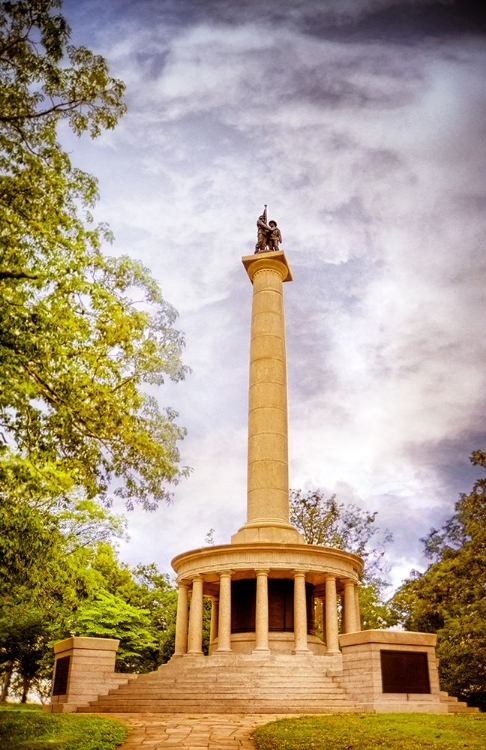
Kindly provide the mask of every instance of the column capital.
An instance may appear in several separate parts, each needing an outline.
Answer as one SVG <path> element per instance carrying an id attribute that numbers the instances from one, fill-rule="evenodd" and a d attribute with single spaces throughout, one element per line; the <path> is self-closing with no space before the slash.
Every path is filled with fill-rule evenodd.
<path id="1" fill-rule="evenodd" d="M 272 251 L 265 253 L 259 253 L 249 256 L 244 256 L 242 259 L 243 264 L 252 283 L 256 273 L 261 270 L 272 270 L 278 272 L 283 281 L 292 281 L 292 276 L 290 268 L 284 252 L 282 251 Z"/>
<path id="2" fill-rule="evenodd" d="M 263 576 L 268 577 L 270 570 L 270 569 L 263 568 L 259 568 L 254 571 L 256 576 Z"/>

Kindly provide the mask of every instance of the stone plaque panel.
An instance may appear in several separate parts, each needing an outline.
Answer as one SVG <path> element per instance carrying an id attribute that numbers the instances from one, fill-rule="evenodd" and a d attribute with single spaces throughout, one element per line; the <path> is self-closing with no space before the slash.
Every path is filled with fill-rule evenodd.
<path id="1" fill-rule="evenodd" d="M 430 693 L 430 686 L 427 653 L 421 652 L 384 650 L 380 650 L 382 682 L 383 693 L 406 693 L 421 694 Z"/>
<path id="2" fill-rule="evenodd" d="M 52 695 L 57 696 L 66 695 L 67 691 L 69 674 L 71 657 L 67 655 L 66 657 L 62 657 L 56 660 L 56 664 L 53 689 Z"/>

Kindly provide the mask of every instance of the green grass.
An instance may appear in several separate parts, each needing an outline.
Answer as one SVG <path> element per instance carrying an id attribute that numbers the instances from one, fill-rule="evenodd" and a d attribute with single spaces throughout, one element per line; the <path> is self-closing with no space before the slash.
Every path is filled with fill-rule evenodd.
<path id="1" fill-rule="evenodd" d="M 113 750 L 121 745 L 127 737 L 128 728 L 117 720 L 73 714 L 54 714 L 44 713 L 40 710 L 28 710 L 24 707 L 6 705 L 0 711 L 0 749 L 5 750 Z"/>
<path id="2" fill-rule="evenodd" d="M 254 730 L 253 737 L 257 750 L 423 750 L 460 750 L 486 748 L 486 715 L 377 714 L 347 714 L 341 715 L 307 716 L 276 721 Z"/>

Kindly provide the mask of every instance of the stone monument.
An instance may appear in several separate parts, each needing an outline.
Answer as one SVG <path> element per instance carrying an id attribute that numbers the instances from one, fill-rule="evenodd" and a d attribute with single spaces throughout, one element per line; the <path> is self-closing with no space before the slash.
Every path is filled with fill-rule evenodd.
<path id="1" fill-rule="evenodd" d="M 393 631 L 361 631 L 359 600 L 359 577 L 364 563 L 357 555 L 338 549 L 306 544 L 299 531 L 289 523 L 289 477 L 286 354 L 283 284 L 293 281 L 286 253 L 278 248 L 282 237 L 275 221 L 267 222 L 266 208 L 257 223 L 258 238 L 254 254 L 241 258 L 253 291 L 250 352 L 248 440 L 247 517 L 240 529 L 232 536 L 230 544 L 206 547 L 181 553 L 171 561 L 179 582 L 175 650 L 170 662 L 149 675 L 141 675 L 113 689 L 113 677 L 96 701 L 76 701 L 69 692 L 69 668 L 64 664 L 65 695 L 57 696 L 50 710 L 111 711 L 293 713 L 326 713 L 332 711 L 418 711 L 441 712 L 469 710 L 439 690 L 434 635 Z M 209 654 L 203 654 L 203 617 L 205 597 L 212 602 Z M 73 643 L 58 646 L 58 654 L 68 654 L 81 671 L 83 662 Z M 89 639 L 78 639 L 85 649 Z M 113 640 L 106 647 L 113 654 Z"/>

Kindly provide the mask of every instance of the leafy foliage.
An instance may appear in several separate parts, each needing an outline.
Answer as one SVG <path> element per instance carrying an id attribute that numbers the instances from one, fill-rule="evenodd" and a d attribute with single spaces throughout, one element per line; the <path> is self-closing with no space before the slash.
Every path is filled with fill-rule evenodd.
<path id="1" fill-rule="evenodd" d="M 360 595 L 360 602 L 362 625 L 365 629 L 388 627 L 396 623 L 396 614 L 383 600 L 383 594 L 389 584 L 384 577 L 388 571 L 386 556 L 386 547 L 392 540 L 392 536 L 388 531 L 380 538 L 378 534 L 380 530 L 376 525 L 377 512 L 369 513 L 352 504 L 337 503 L 335 494 L 327 499 L 320 490 L 304 493 L 300 490 L 290 490 L 290 520 L 303 535 L 305 540 L 309 544 L 339 548 L 357 554 L 363 559 L 365 567 L 361 576 Z"/>
<path id="2" fill-rule="evenodd" d="M 451 693 L 486 711 L 486 479 L 482 478 L 475 483 L 470 495 L 461 495 L 455 506 L 455 514 L 446 521 L 441 529 L 433 529 L 423 541 L 426 553 L 433 562 L 423 575 L 414 570 L 396 594 L 393 601 L 405 628 L 438 633 L 437 653 L 440 660 L 440 674 L 442 687 Z M 486 454 L 476 450 L 471 457 L 472 463 L 486 469 Z"/>
<path id="3" fill-rule="evenodd" d="M 111 480 L 116 480 L 117 492 L 130 507 L 138 500 L 148 509 L 169 496 L 167 487 L 187 472 L 178 467 L 179 456 L 176 444 L 185 432 L 175 424 L 173 410 L 161 411 L 154 398 L 143 392 L 142 387 L 162 384 L 166 376 L 178 381 L 186 372 L 180 361 L 182 336 L 172 327 L 177 313 L 163 298 L 158 285 L 142 265 L 126 257 L 110 258 L 101 254 L 101 243 L 111 237 L 106 227 L 94 224 L 89 210 L 97 196 L 96 180 L 72 165 L 56 134 L 61 120 L 77 135 L 87 132 L 93 137 L 114 126 L 124 111 L 122 83 L 109 76 L 105 60 L 86 49 L 69 44 L 70 30 L 64 18 L 54 11 L 61 5 L 54 0 L 0 2 L 0 199 L 0 487 L 6 473 L 17 473 L 17 482 L 40 485 L 48 492 L 62 494 L 82 486 L 87 497 L 106 497 Z"/>

